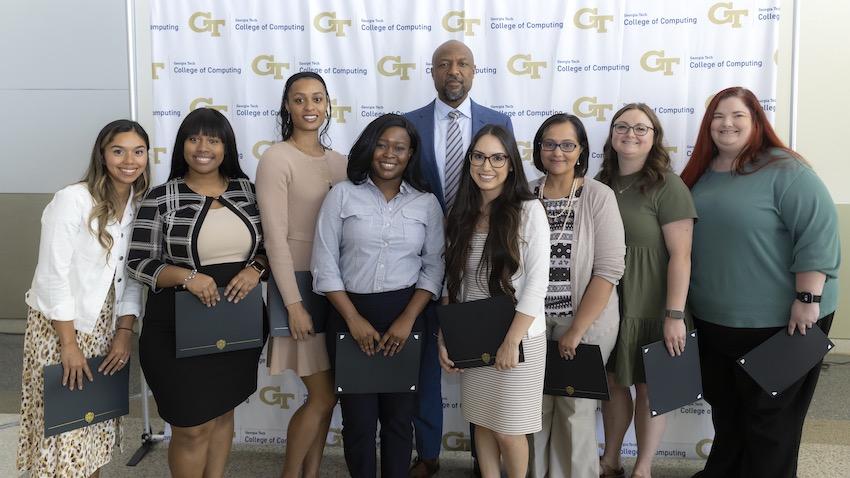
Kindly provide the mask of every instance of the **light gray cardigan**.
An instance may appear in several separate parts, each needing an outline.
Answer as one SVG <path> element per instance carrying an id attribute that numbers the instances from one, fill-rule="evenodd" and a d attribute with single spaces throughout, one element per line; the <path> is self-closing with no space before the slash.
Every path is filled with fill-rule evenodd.
<path id="1" fill-rule="evenodd" d="M 607 186 L 589 177 L 585 177 L 582 192 L 576 205 L 570 266 L 570 281 L 573 311 L 577 311 L 592 276 L 598 276 L 613 284 L 617 285 L 623 274 L 625 265 L 625 240 L 623 224 L 614 192 Z M 604 361 L 606 361 L 616 341 L 619 327 L 619 303 L 617 291 L 614 289 L 605 308 L 581 339 L 581 343 L 600 345 Z M 546 316 L 547 338 L 558 340 L 568 329 L 573 319 L 556 318 Z M 531 191 L 542 185 L 543 177 L 530 183 Z"/>

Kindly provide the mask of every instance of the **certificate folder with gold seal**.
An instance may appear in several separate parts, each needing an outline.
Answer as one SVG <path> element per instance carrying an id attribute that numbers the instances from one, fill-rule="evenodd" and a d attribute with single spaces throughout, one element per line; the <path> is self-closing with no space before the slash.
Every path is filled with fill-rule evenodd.
<path id="1" fill-rule="evenodd" d="M 62 386 L 63 368 L 61 364 L 44 366 L 44 436 L 48 437 L 129 414 L 129 362 L 113 375 L 105 375 L 96 371 L 105 357 L 95 357 L 86 360 L 95 380 L 91 381 L 84 377 L 83 389 L 70 390 L 67 386 Z"/>
<path id="2" fill-rule="evenodd" d="M 558 341 L 548 340 L 547 345 L 547 355 L 543 394 L 550 395 L 605 400 L 609 400 L 609 392 L 605 367 L 599 345 L 579 344 L 576 349 L 576 354 L 572 361 L 561 357 L 558 348 Z"/>
<path id="3" fill-rule="evenodd" d="M 218 289 L 221 299 L 214 307 L 208 307 L 188 291 L 175 292 L 175 315 L 176 357 L 179 358 L 263 347 L 263 302 L 260 287 L 256 287 L 237 303 L 227 302 L 223 287 Z"/>
<path id="4" fill-rule="evenodd" d="M 422 332 L 411 332 L 401 351 L 392 356 L 384 356 L 384 351 L 380 351 L 371 356 L 364 353 L 349 332 L 338 332 L 336 337 L 335 381 L 334 390 L 339 394 L 417 392 L 422 342 Z"/>
<path id="5" fill-rule="evenodd" d="M 313 275 L 308 271 L 296 271 L 295 276 L 297 287 L 301 296 L 303 306 L 310 315 L 313 323 L 313 330 L 316 334 L 325 332 L 325 325 L 330 305 L 325 297 L 314 293 L 312 289 Z M 268 312 L 271 336 L 291 336 L 288 313 L 273 275 L 268 282 Z"/>
<path id="6" fill-rule="evenodd" d="M 437 309 L 438 319 L 450 360 L 454 362 L 456 368 L 470 368 L 494 365 L 497 351 L 502 344 L 515 316 L 515 307 L 511 299 L 505 295 L 486 299 L 439 306 Z M 524 362 L 523 343 L 519 343 L 519 362 Z"/>

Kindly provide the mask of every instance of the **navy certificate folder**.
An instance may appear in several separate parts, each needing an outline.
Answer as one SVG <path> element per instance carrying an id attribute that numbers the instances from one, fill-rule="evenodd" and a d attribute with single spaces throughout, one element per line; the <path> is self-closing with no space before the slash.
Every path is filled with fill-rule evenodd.
<path id="1" fill-rule="evenodd" d="M 214 307 L 207 307 L 198 298 L 188 291 L 175 292 L 175 315 L 176 357 L 179 358 L 253 348 L 263 347 L 263 301 L 260 287 L 256 287 L 236 304 L 225 300 L 224 287 L 219 287 L 219 294 L 222 299 Z"/>
<path id="2" fill-rule="evenodd" d="M 547 354 L 543 394 L 551 395 L 604 400 L 609 400 L 609 392 L 605 367 L 599 345 L 579 344 L 576 349 L 576 355 L 571 361 L 561 357 L 558 348 L 558 341 L 547 340 Z"/>
<path id="3" fill-rule="evenodd" d="M 336 333 L 335 391 L 339 394 L 417 392 L 422 338 L 421 332 L 412 332 L 401 351 L 392 356 L 384 356 L 382 350 L 371 356 L 366 355 L 348 332 Z"/>
<path id="4" fill-rule="evenodd" d="M 91 381 L 84 377 L 84 385 L 82 390 L 70 390 L 61 384 L 63 369 L 61 364 L 44 366 L 44 436 L 48 437 L 129 414 L 129 362 L 120 370 L 111 375 L 105 375 L 96 371 L 105 357 L 95 357 L 86 360 L 95 380 Z"/>
<path id="5" fill-rule="evenodd" d="M 303 305 L 312 318 L 314 333 L 321 333 L 325 331 L 325 325 L 329 311 L 330 304 L 325 297 L 314 293 L 312 289 L 313 276 L 309 271 L 296 271 L 295 275 L 297 287 L 301 296 Z M 269 278 L 267 291 L 268 301 L 268 312 L 271 336 L 291 336 L 288 313 L 273 275 Z"/>
<path id="6" fill-rule="evenodd" d="M 470 368 L 494 365 L 497 351 L 502 344 L 515 316 L 515 306 L 508 296 L 498 296 L 486 299 L 439 306 L 437 310 L 439 322 L 449 357 L 454 363 L 456 368 Z M 519 344 L 519 362 L 524 362 L 524 353 L 522 343 Z"/>
<path id="7" fill-rule="evenodd" d="M 653 417 L 695 402 L 703 397 L 702 393 L 701 372 L 699 360 L 699 354 L 696 331 L 689 331 L 686 335 L 685 351 L 679 357 L 671 357 L 667 350 L 663 340 L 646 345 L 642 347 L 643 359 L 649 396 L 650 413 Z"/>
<path id="8" fill-rule="evenodd" d="M 821 361 L 826 354 L 834 345 L 816 324 L 803 335 L 796 331 L 793 335 L 789 336 L 784 328 L 739 359 L 738 364 L 771 396 L 776 397 L 795 382 L 804 376 L 810 370 Z"/>

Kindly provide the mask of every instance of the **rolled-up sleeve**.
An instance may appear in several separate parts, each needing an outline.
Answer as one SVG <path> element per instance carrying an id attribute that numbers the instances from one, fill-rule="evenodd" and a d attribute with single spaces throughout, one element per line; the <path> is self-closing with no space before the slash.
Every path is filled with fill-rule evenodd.
<path id="1" fill-rule="evenodd" d="M 343 196 L 341 188 L 338 184 L 327 195 L 324 200 L 317 219 L 315 234 L 312 253 L 311 269 L 313 277 L 313 288 L 315 293 L 323 295 L 328 292 L 345 290 L 340 267 L 340 247 L 342 236 L 342 226 L 341 209 Z"/>
<path id="2" fill-rule="evenodd" d="M 443 257 L 444 249 L 444 230 L 442 210 L 436 197 L 432 194 L 428 194 L 423 198 L 427 203 L 427 222 L 425 230 L 425 238 L 421 252 L 422 267 L 415 288 L 426 290 L 432 293 L 435 300 L 440 298 L 445 269 Z"/>
<path id="3" fill-rule="evenodd" d="M 143 287 L 141 283 L 136 280 L 131 278 L 127 278 L 126 285 L 121 297 L 118 301 L 116 307 L 116 315 L 119 316 L 132 315 L 137 317 L 141 317 L 142 301 L 142 293 Z"/>
<path id="4" fill-rule="evenodd" d="M 600 277 L 614 285 L 618 284 L 624 273 L 626 248 L 623 222 L 619 210 L 613 191 L 607 188 L 600 188 L 599 201 L 593 211 L 595 216 L 593 220 L 594 226 L 594 254 L 592 275 Z"/>
<path id="5" fill-rule="evenodd" d="M 805 167 L 801 167 L 801 172 L 789 185 L 782 195 L 779 202 L 779 211 L 781 219 L 790 233 L 793 246 L 790 273 L 817 271 L 823 273 L 830 279 L 837 279 L 840 262 L 840 250 L 837 211 L 828 190 L 814 172 Z"/>
<path id="6" fill-rule="evenodd" d="M 156 286 L 158 275 L 167 265 L 162 259 L 161 243 L 162 239 L 162 227 L 161 218 L 158 206 L 158 193 L 163 188 L 156 188 L 148 192 L 142 203 L 134 221 L 132 236 L 129 248 L 126 268 L 128 276 L 148 286 L 155 293 L 161 291 Z"/>
<path id="7" fill-rule="evenodd" d="M 523 272 L 526 276 L 523 289 L 519 295 L 516 310 L 522 313 L 536 318 L 542 316 L 544 312 L 545 298 L 549 281 L 550 243 L 549 225 L 543 205 L 536 201 L 527 201 L 523 206 L 526 217 L 520 245 L 523 258 Z"/>
<path id="8" fill-rule="evenodd" d="M 81 197 L 67 188 L 57 192 L 42 214 L 41 223 L 42 228 L 39 246 L 39 262 L 35 276 L 36 286 L 41 293 L 37 295 L 37 307 L 49 320 L 64 321 L 71 321 L 75 319 L 76 303 L 71 290 L 70 275 L 75 239 L 80 227 L 89 219 L 82 217 Z"/>

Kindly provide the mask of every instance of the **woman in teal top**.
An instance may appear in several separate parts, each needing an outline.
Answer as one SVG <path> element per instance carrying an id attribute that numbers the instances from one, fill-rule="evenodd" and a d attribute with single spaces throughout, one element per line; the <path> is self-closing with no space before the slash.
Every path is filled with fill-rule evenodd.
<path id="1" fill-rule="evenodd" d="M 604 478 L 619 478 L 625 476 L 620 461 L 620 450 L 627 430 L 634 417 L 639 453 L 631 477 L 646 478 L 651 477 L 651 464 L 666 428 L 666 416 L 650 416 L 648 394 L 640 347 L 664 339 L 670 355 L 679 355 L 684 350 L 687 325 L 683 319 L 689 281 L 692 231 L 696 213 L 689 191 L 681 180 L 670 168 L 670 158 L 663 146 L 663 130 L 657 117 L 650 107 L 642 103 L 632 103 L 621 108 L 612 119 L 608 140 L 605 145 L 603 163 L 598 178 L 614 190 L 625 229 L 626 247 L 625 270 L 621 283 L 621 321 L 616 345 L 608 361 L 610 400 L 601 402 L 605 434 L 605 449 L 600 461 L 600 476 Z M 635 385 L 636 396 L 633 402 L 630 385 Z"/>
<path id="2" fill-rule="evenodd" d="M 704 397 L 711 406 L 715 437 L 704 469 L 696 477 L 795 477 L 802 425 L 818 379 L 820 363 L 777 397 L 768 396 L 734 361 L 780 330 L 803 334 L 816 325 L 828 334 L 837 300 L 837 277 L 840 258 L 836 210 L 826 187 L 799 155 L 785 147 L 775 134 L 753 92 L 737 86 L 717 93 L 709 104 L 689 163 L 681 177 L 691 189 L 700 219 L 694 230 L 693 259 L 689 304 L 698 330 Z"/>

